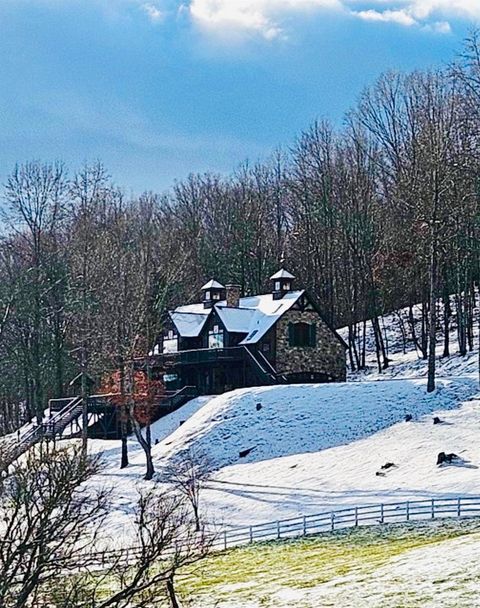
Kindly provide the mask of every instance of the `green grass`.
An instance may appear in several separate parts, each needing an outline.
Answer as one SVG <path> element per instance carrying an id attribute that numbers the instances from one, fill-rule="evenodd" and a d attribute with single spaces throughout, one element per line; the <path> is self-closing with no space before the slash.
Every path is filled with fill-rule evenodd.
<path id="1" fill-rule="evenodd" d="M 274 592 L 283 589 L 308 589 L 349 574 L 369 575 L 391 559 L 413 549 L 480 531 L 480 522 L 472 520 L 435 522 L 431 524 L 413 524 L 383 527 L 361 528 L 290 541 L 274 542 L 253 545 L 213 555 L 197 566 L 194 571 L 182 573 L 178 580 L 178 588 L 182 595 L 191 599 L 194 606 L 200 605 L 212 607 L 228 600 L 233 605 L 244 606 L 255 600 L 255 605 L 273 607 L 270 597 Z"/>

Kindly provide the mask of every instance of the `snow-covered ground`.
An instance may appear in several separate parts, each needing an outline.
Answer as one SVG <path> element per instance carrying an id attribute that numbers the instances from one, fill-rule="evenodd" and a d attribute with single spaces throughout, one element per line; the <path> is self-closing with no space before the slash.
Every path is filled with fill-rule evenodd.
<path id="1" fill-rule="evenodd" d="M 390 368 L 380 375 L 377 371 L 371 333 L 368 337 L 368 370 L 351 374 L 348 382 L 343 384 L 278 386 L 243 389 L 215 397 L 197 399 L 153 425 L 153 458 L 158 471 L 178 453 L 190 448 L 209 459 L 213 473 L 201 498 L 203 512 L 211 520 L 226 526 L 244 525 L 361 504 L 480 493 L 480 463 L 480 391 L 478 387 L 478 350 L 463 357 L 455 355 L 455 335 L 452 329 L 450 359 L 437 358 L 439 377 L 435 393 L 426 394 L 426 365 L 409 342 L 405 353 L 398 314 L 385 317 L 385 334 L 389 350 Z M 90 443 L 92 451 L 102 453 L 106 470 L 91 483 L 112 486 L 112 513 L 109 526 L 116 536 L 128 531 L 138 492 L 150 484 L 142 480 L 145 466 L 143 453 L 133 438 L 129 443 L 130 467 L 120 471 L 120 442 L 95 440 Z M 457 453 L 465 460 L 460 466 L 437 467 L 436 460 L 440 451 Z M 379 476 L 375 473 L 388 461 L 397 465 Z M 443 424 L 433 425 L 433 415 L 442 418 Z M 413 416 L 411 423 L 403 421 L 407 412 Z M 251 450 L 245 457 L 239 455 L 244 450 Z"/>
<path id="2" fill-rule="evenodd" d="M 339 577 L 309 590 L 299 590 L 287 589 L 273 598 L 277 608 L 295 606 L 303 608 L 329 607 L 360 608 L 440 608 L 480 608 L 480 561 L 478 554 L 480 534 L 473 534 L 467 536 L 444 541 L 408 551 L 400 556 L 390 559 L 387 564 L 368 573 L 362 572 Z"/>
<path id="3" fill-rule="evenodd" d="M 420 352 L 413 341 L 408 316 L 408 309 L 404 309 L 386 315 L 379 320 L 388 358 L 390 362 L 388 368 L 379 373 L 375 349 L 374 333 L 371 323 L 367 321 L 366 334 L 366 369 L 348 373 L 349 380 L 360 381 L 364 379 L 388 379 L 398 377 L 404 378 L 425 377 L 427 373 L 427 362 L 421 356 Z M 451 355 L 443 358 L 444 344 L 443 330 L 439 325 L 437 329 L 436 364 L 436 373 L 438 377 L 448 377 L 463 375 L 479 376 L 479 356 L 478 351 L 480 310 L 475 308 L 473 333 L 475 348 L 464 356 L 458 356 L 458 341 L 455 315 L 451 319 L 449 338 Z M 419 337 L 420 331 L 420 318 L 421 310 L 419 306 L 414 306 L 415 331 Z M 338 332 L 348 342 L 348 328 L 342 328 Z M 439 302 L 437 316 L 440 321 L 443 315 L 443 305 Z M 361 350 L 361 332 L 357 339 L 359 351 Z M 451 297 L 451 307 L 454 314 L 455 312 L 455 301 Z"/>
<path id="4" fill-rule="evenodd" d="M 203 608 L 214 606 L 221 608 L 328 608 L 480 608 L 480 561 L 478 557 L 480 534 L 475 526 L 463 534 L 438 537 L 440 527 L 418 526 L 411 530 L 403 540 L 397 536 L 399 528 L 379 532 L 374 542 L 368 533 L 356 533 L 346 538 L 324 538 L 315 545 L 299 543 L 268 548 L 262 547 L 257 554 L 258 569 L 248 571 L 248 558 L 251 554 L 241 552 L 225 558 L 223 563 L 205 564 L 200 575 L 201 579 L 193 589 L 194 605 Z M 236 567 L 234 574 L 230 573 L 229 567 Z"/>
<path id="5" fill-rule="evenodd" d="M 225 526 L 242 525 L 328 510 L 341 506 L 443 496 L 478 494 L 480 454 L 478 431 L 480 427 L 480 402 L 469 398 L 478 391 L 474 379 L 441 380 L 434 396 L 426 393 L 424 380 L 348 383 L 341 385 L 308 385 L 261 388 L 237 391 L 207 400 L 183 425 L 152 448 L 157 470 L 178 451 L 191 447 L 209 457 L 215 470 L 202 497 L 202 509 L 209 519 Z M 112 486 L 113 511 L 109 526 L 117 534 L 128 533 L 133 508 L 140 489 L 149 485 L 141 480 L 144 470 L 143 452 L 137 447 L 131 450 L 130 467 L 119 471 L 120 447 L 117 442 L 93 442 L 91 447 L 103 451 L 106 469 L 94 482 Z M 439 451 L 454 452 L 467 461 L 461 466 L 437 467 L 436 458 Z M 167 429 L 175 427 L 175 421 L 167 417 L 154 425 L 154 436 L 161 437 L 161 424 Z M 397 465 L 381 476 L 375 474 L 387 461 Z M 240 458 L 239 451 L 256 447 L 246 458 Z M 433 425 L 433 412 L 444 420 L 443 424 Z M 414 421 L 404 422 L 406 411 L 414 415 Z M 178 419 L 182 413 L 180 409 L 173 416 Z"/>

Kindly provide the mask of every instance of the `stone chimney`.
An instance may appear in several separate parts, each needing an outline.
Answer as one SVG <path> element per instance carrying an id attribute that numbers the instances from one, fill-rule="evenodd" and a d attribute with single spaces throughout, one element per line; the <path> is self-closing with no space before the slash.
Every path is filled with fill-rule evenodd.
<path id="1" fill-rule="evenodd" d="M 241 286 L 234 284 L 226 284 L 226 303 L 227 307 L 237 308 L 239 307 L 239 303 L 241 291 Z"/>

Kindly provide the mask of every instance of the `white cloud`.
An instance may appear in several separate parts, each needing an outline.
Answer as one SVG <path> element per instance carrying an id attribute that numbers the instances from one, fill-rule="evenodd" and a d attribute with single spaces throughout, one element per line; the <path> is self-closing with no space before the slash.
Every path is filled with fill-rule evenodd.
<path id="1" fill-rule="evenodd" d="M 411 0 L 408 4 L 413 15 L 419 19 L 426 19 L 436 14 L 445 16 L 465 18 L 473 21 L 480 20 L 480 0 Z"/>
<path id="2" fill-rule="evenodd" d="M 268 40 L 279 37 L 282 33 L 281 17 L 289 13 L 299 13 L 322 8 L 332 8 L 341 9 L 341 0 L 191 0 L 189 11 L 192 18 L 202 28 L 219 33 L 227 34 L 233 31 L 258 34 Z"/>
<path id="3" fill-rule="evenodd" d="M 449 19 L 457 18 L 480 24 L 480 0 L 191 0 L 184 7 L 196 25 L 218 36 L 227 38 L 233 34 L 256 34 L 268 40 L 280 37 L 284 34 L 284 18 L 290 15 L 329 9 L 367 21 L 382 23 L 393 23 L 407 27 L 417 27 L 445 35 L 451 32 Z"/>
<path id="4" fill-rule="evenodd" d="M 370 21 L 391 22 L 406 26 L 419 25 L 415 18 L 405 10 L 390 10 L 380 11 L 372 9 L 354 12 L 354 15 L 364 20 Z"/>
<path id="5" fill-rule="evenodd" d="M 446 21 L 438 21 L 440 22 L 435 22 L 431 24 L 426 25 L 425 28 L 440 34 L 448 34 L 452 32 L 452 29 L 450 23 Z"/>
<path id="6" fill-rule="evenodd" d="M 151 22 L 157 23 L 162 22 L 165 18 L 165 14 L 158 6 L 153 3 L 146 3 L 141 6 L 142 10 L 146 13 Z"/>

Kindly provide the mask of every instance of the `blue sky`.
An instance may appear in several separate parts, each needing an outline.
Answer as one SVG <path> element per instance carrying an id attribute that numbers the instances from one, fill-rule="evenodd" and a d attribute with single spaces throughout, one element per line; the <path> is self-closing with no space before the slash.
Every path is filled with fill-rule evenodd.
<path id="1" fill-rule="evenodd" d="M 3 182 L 16 161 L 61 159 L 74 168 L 87 160 L 102 159 L 115 181 L 128 191 L 162 190 L 191 172 L 229 172 L 246 159 L 253 161 L 267 157 L 276 147 L 291 145 L 296 135 L 316 118 L 328 118 L 337 124 L 365 87 L 387 68 L 408 70 L 447 63 L 455 56 L 469 30 L 480 22 L 480 0 L 182 0 L 0 0 L 0 178 Z"/>

